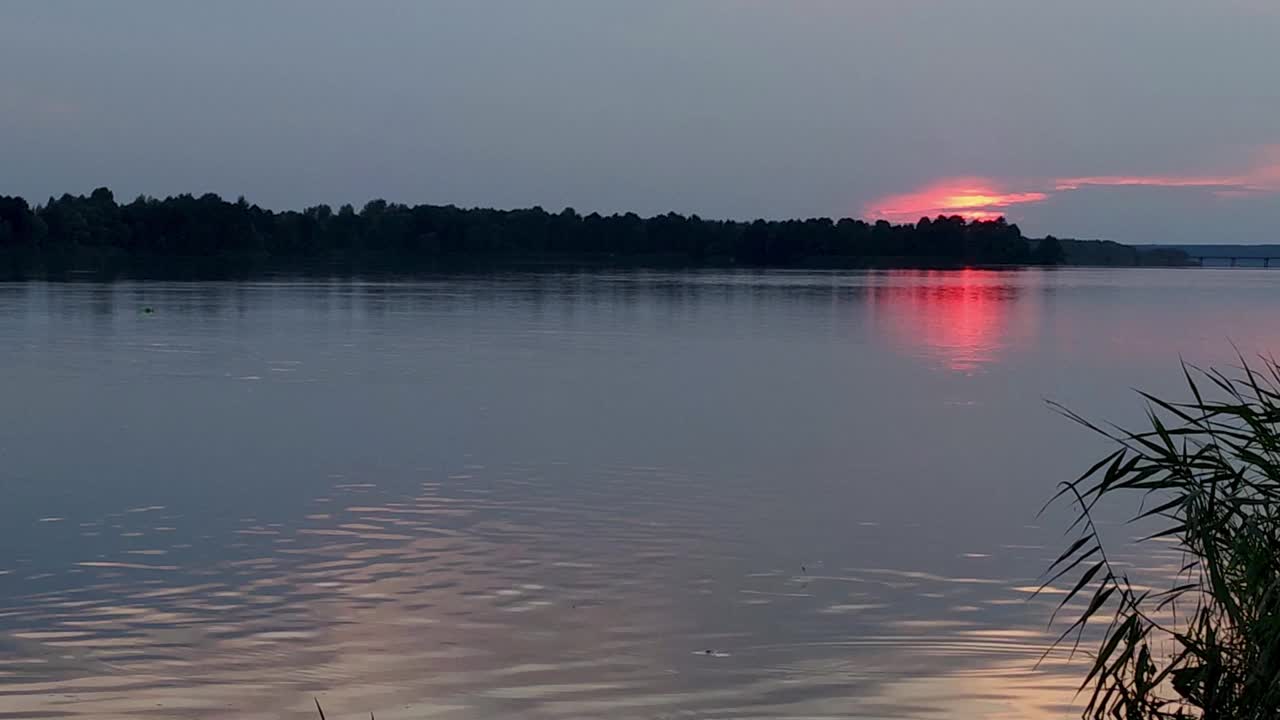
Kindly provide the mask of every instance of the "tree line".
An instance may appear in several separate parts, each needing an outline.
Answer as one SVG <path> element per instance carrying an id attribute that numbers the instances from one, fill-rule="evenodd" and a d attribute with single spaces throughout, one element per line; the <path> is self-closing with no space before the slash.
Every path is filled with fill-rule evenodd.
<path id="1" fill-rule="evenodd" d="M 889 265 L 1056 264 L 1063 261 L 1062 245 L 1052 238 L 1033 242 L 1005 219 L 970 221 L 958 216 L 925 218 L 914 224 L 823 218 L 800 220 L 746 222 L 708 219 L 671 213 L 645 218 L 635 214 L 583 215 L 570 208 L 554 213 L 537 208 L 510 210 L 398 204 L 375 199 L 362 207 L 317 205 L 300 211 L 271 211 L 240 198 L 232 203 L 214 194 L 176 196 L 160 199 L 144 196 L 120 205 L 109 189 L 100 188 L 85 197 L 66 194 L 34 207 L 21 197 L 0 197 L 0 262 L 10 274 L 50 274 L 105 265 L 158 264 L 218 260 L 249 263 L 264 262 L 277 266 L 380 260 L 393 265 L 433 264 L 455 260 L 548 260 L 596 259 L 619 263 L 729 264 L 760 267 Z"/>

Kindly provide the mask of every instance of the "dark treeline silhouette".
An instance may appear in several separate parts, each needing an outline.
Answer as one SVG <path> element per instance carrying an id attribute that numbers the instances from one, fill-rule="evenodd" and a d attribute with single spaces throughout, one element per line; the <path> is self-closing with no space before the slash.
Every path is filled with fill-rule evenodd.
<path id="1" fill-rule="evenodd" d="M 433 267 L 455 262 L 597 262 L 623 264 L 733 265 L 775 267 L 1057 264 L 1063 261 L 1063 245 L 1054 239 L 1031 241 L 1004 219 L 970 222 L 960 217 L 925 218 L 915 225 L 842 219 L 736 222 L 669 214 L 644 219 L 636 215 L 582 215 L 569 208 L 554 214 L 539 208 L 514 210 L 464 209 L 453 206 L 403 205 L 375 199 L 362 208 L 317 206 L 300 211 L 273 212 L 241 199 L 231 203 L 213 194 L 176 196 L 161 200 L 144 196 L 120 205 L 109 190 L 101 187 L 87 196 L 65 195 L 34 207 L 21 197 L 0 197 L 0 276 L 54 276 L 74 271 L 134 271 L 182 267 L 231 270 L 379 266 L 387 268 Z"/>
<path id="2" fill-rule="evenodd" d="M 1151 246 L 1140 247 L 1125 245 L 1112 241 L 1065 239 L 1060 242 L 1065 263 L 1075 265 L 1140 267 L 1163 266 L 1186 266 L 1190 264 L 1190 257 L 1186 251 L 1180 248 Z"/>

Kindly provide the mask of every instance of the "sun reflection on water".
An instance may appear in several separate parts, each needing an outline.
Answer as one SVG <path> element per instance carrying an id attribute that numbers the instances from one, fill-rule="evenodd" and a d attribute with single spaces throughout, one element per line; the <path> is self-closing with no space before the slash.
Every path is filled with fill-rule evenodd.
<path id="1" fill-rule="evenodd" d="M 874 321 L 894 344 L 910 354 L 934 358 L 955 372 L 971 373 L 998 361 L 1004 353 L 1026 343 L 1036 328 L 1037 288 L 1020 276 L 1018 284 L 1010 283 L 1006 272 L 965 269 L 958 271 L 889 271 L 878 275 L 869 290 L 868 309 Z"/>

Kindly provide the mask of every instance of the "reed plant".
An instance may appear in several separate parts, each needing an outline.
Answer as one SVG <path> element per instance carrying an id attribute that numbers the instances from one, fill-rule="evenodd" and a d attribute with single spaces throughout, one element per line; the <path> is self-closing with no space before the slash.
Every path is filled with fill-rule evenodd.
<path id="1" fill-rule="evenodd" d="M 1042 590 L 1051 586 L 1067 589 L 1055 615 L 1067 614 L 1055 647 L 1080 651 L 1083 639 L 1092 661 L 1081 688 L 1086 698 L 1084 718 L 1132 720 L 1271 720 L 1280 717 L 1280 363 L 1270 357 L 1248 363 L 1242 356 L 1239 367 L 1226 372 L 1183 365 L 1188 396 L 1176 402 L 1141 393 L 1147 405 L 1146 423 L 1140 431 L 1100 425 L 1055 404 L 1069 418 L 1108 438 L 1116 447 L 1076 480 L 1063 483 L 1054 499 L 1073 506 L 1072 542 L 1050 567 Z M 1137 542 L 1142 546 L 1158 542 L 1177 548 L 1182 560 L 1172 580 L 1155 588 L 1132 579 L 1123 565 L 1109 557 L 1095 518 L 1105 502 L 1108 506 L 1128 494 L 1142 500 L 1131 521 L 1149 529 Z"/>

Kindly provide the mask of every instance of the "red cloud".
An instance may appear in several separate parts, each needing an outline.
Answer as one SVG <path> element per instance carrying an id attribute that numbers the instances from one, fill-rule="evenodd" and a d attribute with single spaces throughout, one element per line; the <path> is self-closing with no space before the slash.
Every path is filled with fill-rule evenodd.
<path id="1" fill-rule="evenodd" d="M 994 180 L 982 178 L 957 178 L 934 183 L 918 191 L 881 198 L 866 208 L 866 214 L 875 219 L 882 219 L 898 222 L 913 222 L 923 217 L 958 215 L 970 220 L 986 220 L 1005 215 L 1008 208 L 1014 205 L 1043 201 L 1049 196 L 1045 193 L 1011 191 L 1001 187 Z"/>
<path id="2" fill-rule="evenodd" d="M 969 220 L 988 220 L 1007 215 L 1015 206 L 1044 201 L 1054 193 L 1070 192 L 1089 187 L 1145 187 L 1203 189 L 1222 199 L 1280 193 L 1280 145 L 1260 148 L 1253 167 L 1238 173 L 1215 175 L 1106 175 L 1062 178 L 1037 183 L 1044 189 L 1013 190 L 992 178 L 956 178 L 937 181 L 913 192 L 887 196 L 870 203 L 864 210 L 867 217 L 902 223 L 914 222 L 922 217 L 959 215 Z"/>

